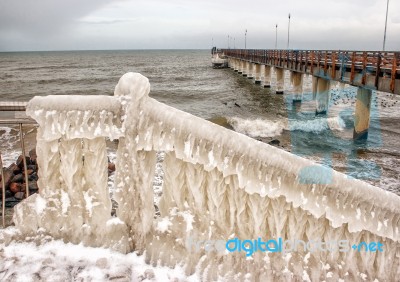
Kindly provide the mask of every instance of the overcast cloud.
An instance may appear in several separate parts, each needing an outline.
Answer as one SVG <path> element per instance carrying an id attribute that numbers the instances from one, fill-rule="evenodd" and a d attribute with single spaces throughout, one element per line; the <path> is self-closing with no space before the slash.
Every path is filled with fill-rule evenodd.
<path id="1" fill-rule="evenodd" d="M 219 47 L 228 47 L 228 34 L 230 47 L 244 48 L 244 33 L 247 28 L 247 48 L 275 48 L 275 24 L 278 24 L 278 48 L 287 48 L 288 13 L 291 12 L 290 39 L 290 47 L 298 49 L 338 49 L 381 50 L 382 44 L 387 0 L 276 0 L 233 1 L 225 0 L 173 0 L 169 1 L 155 0 L 138 1 L 130 0 L 0 0 L 0 51 L 43 50 L 121 49 L 198 49 L 211 48 L 212 42 Z M 389 6 L 388 26 L 386 49 L 399 51 L 400 47 L 400 1 L 391 0 Z"/>

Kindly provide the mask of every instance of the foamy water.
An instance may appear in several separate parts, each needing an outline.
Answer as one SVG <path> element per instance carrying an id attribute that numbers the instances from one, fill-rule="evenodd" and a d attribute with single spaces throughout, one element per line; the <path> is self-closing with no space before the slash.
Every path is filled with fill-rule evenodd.
<path id="1" fill-rule="evenodd" d="M 232 117 L 228 119 L 228 123 L 233 127 L 235 131 L 247 135 L 251 137 L 270 137 L 279 136 L 285 128 L 284 121 L 274 121 L 258 119 L 250 120 L 252 119 L 245 119 L 237 117 Z"/>
<path id="2" fill-rule="evenodd" d="M 0 151 L 2 154 L 3 167 L 7 167 L 16 161 L 16 160 L 21 153 L 21 150 L 18 151 L 16 147 L 18 146 L 19 139 L 18 138 L 18 130 L 9 127 L 3 126 L 1 127 L 0 128 Z"/>

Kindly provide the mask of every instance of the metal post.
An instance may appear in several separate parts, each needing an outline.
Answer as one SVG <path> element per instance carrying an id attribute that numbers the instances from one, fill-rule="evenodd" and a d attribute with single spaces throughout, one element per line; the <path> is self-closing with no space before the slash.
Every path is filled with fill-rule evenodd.
<path id="1" fill-rule="evenodd" d="M 384 34 L 383 47 L 383 51 L 385 51 L 386 34 L 387 28 L 387 24 L 388 12 L 389 0 L 387 0 L 387 5 L 386 14 L 385 25 Z"/>
<path id="2" fill-rule="evenodd" d="M 275 49 L 277 49 L 277 32 L 278 24 L 276 24 L 276 34 L 275 45 Z"/>
<path id="3" fill-rule="evenodd" d="M 24 138 L 23 134 L 22 123 L 20 123 L 19 126 L 20 134 L 20 138 L 22 154 L 23 159 L 24 171 L 25 177 L 26 193 L 26 197 L 29 197 L 29 185 L 28 181 L 27 166 L 25 154 Z"/>
<path id="4" fill-rule="evenodd" d="M 234 49 L 236 49 L 235 44 L 235 37 L 234 40 Z"/>
<path id="5" fill-rule="evenodd" d="M 5 227 L 5 191 L 6 193 L 5 186 L 5 181 L 3 169 L 3 166 L 1 154 L 0 152 L 0 165 L 2 181 L 1 180 L 2 184 L 2 224 L 4 229 Z"/>
<path id="6" fill-rule="evenodd" d="M 289 42 L 290 28 L 290 19 L 291 17 L 290 12 L 288 18 L 289 18 L 288 25 L 288 38 L 287 45 L 287 49 L 289 49 Z"/>
<path id="7" fill-rule="evenodd" d="M 246 43 L 247 39 L 247 28 L 245 31 L 245 49 L 247 49 L 247 45 L 246 47 L 247 41 Z"/>

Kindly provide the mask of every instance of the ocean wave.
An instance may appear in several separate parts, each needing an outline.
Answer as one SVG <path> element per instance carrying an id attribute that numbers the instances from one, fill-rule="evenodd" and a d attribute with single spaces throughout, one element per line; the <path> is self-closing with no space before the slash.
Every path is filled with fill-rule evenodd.
<path id="1" fill-rule="evenodd" d="M 229 124 L 232 126 L 235 131 L 253 137 L 274 137 L 282 134 L 283 130 L 308 132 L 315 133 L 319 133 L 327 130 L 338 131 L 342 131 L 345 127 L 345 123 L 342 118 L 338 116 L 339 117 L 322 118 L 318 118 L 310 120 L 294 120 L 282 121 L 284 120 L 275 121 L 260 119 L 245 119 L 237 117 L 232 117 L 227 119 Z"/>
<path id="2" fill-rule="evenodd" d="M 335 117 L 325 118 L 318 118 L 310 120 L 289 120 L 287 125 L 286 130 L 295 131 L 301 131 L 306 132 L 319 133 L 325 131 L 329 129 L 331 130 L 342 131 L 345 127 L 345 123 L 343 119 L 339 116 Z"/>
<path id="3" fill-rule="evenodd" d="M 62 64 L 58 65 L 53 65 L 33 66 L 29 66 L 31 65 L 19 67 L 13 69 L 13 70 L 18 71 L 26 71 L 45 70 L 57 70 L 76 69 L 85 69 L 98 68 L 98 65 L 93 64 L 89 65 L 87 65 L 84 67 L 83 68 L 81 64 Z"/>
<path id="4" fill-rule="evenodd" d="M 244 119 L 237 117 L 232 117 L 227 119 L 229 124 L 233 127 L 235 131 L 252 137 L 271 137 L 276 136 L 281 134 L 284 128 L 284 125 L 282 121 L 274 121 L 258 119 L 252 120 L 248 119 Z"/>

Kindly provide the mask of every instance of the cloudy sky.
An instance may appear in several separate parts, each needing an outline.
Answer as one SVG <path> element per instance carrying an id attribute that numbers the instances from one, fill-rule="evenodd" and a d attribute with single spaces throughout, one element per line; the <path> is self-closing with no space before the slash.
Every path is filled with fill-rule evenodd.
<path id="1" fill-rule="evenodd" d="M 247 48 L 275 48 L 275 24 L 278 24 L 278 48 L 287 48 L 288 13 L 291 13 L 290 37 L 290 47 L 298 49 L 338 49 L 381 50 L 382 47 L 387 0 L 259 0 L 247 1 L 225 0 L 144 0 L 140 1 L 130 0 L 0 0 L 0 51 L 45 50 L 132 49 L 209 49 L 213 43 L 219 47 L 227 47 L 229 34 L 231 47 L 244 48 L 244 33 L 247 28 Z M 389 9 L 386 50 L 400 50 L 400 0 L 390 0 Z"/>

